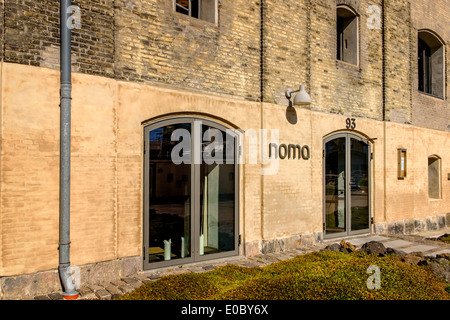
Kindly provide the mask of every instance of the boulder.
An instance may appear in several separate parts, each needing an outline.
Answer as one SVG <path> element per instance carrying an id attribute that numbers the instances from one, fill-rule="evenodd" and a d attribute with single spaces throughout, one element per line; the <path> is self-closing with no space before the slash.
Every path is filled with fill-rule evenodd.
<path id="1" fill-rule="evenodd" d="M 351 253 L 355 251 L 356 251 L 357 247 L 352 244 L 343 240 L 339 243 L 341 244 L 334 243 L 325 247 L 322 251 L 340 252 L 347 253 Z"/>
<path id="2" fill-rule="evenodd" d="M 422 253 L 418 252 L 414 252 L 412 253 L 406 254 L 406 255 L 402 257 L 402 261 L 408 264 L 413 265 L 427 265 L 428 263 L 426 259 L 424 257 Z"/>
<path id="3" fill-rule="evenodd" d="M 380 242 L 376 241 L 370 241 L 361 246 L 361 250 L 369 254 L 373 254 L 378 256 L 382 256 L 386 255 L 387 250 L 384 245 Z"/>
<path id="4" fill-rule="evenodd" d="M 442 264 L 433 262 L 429 264 L 429 265 L 434 273 L 436 275 L 441 279 L 445 281 L 450 284 L 450 264 L 446 263 L 447 264 Z"/>
<path id="5" fill-rule="evenodd" d="M 350 253 L 354 252 L 356 250 L 356 246 L 348 242 L 346 242 L 343 240 L 340 242 L 341 252 Z"/>
<path id="6" fill-rule="evenodd" d="M 327 246 L 322 250 L 320 251 L 326 251 L 337 252 L 341 252 L 341 246 L 339 244 L 335 243 Z"/>
<path id="7" fill-rule="evenodd" d="M 449 261 L 450 261 L 450 254 L 446 253 L 442 253 L 444 254 L 438 254 L 436 257 L 436 258 L 445 259 Z"/>
<path id="8" fill-rule="evenodd" d="M 406 252 L 392 248 L 388 247 L 386 250 L 386 254 L 389 255 L 393 255 L 402 256 L 400 257 L 406 256 Z"/>

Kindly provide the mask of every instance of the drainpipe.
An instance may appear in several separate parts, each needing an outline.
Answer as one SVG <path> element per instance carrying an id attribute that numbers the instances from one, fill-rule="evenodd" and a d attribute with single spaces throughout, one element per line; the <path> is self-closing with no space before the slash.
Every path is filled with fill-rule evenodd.
<path id="1" fill-rule="evenodd" d="M 68 11 L 71 4 L 71 0 L 61 0 L 60 5 L 60 30 L 61 34 L 60 53 L 60 66 L 61 70 L 60 89 L 60 175 L 59 230 L 59 272 L 60 278 L 63 288 L 63 295 L 65 299 L 75 299 L 79 296 L 75 289 L 70 269 L 70 159 L 71 137 L 71 39 L 71 30 L 68 25 L 69 19 L 69 15 Z"/>

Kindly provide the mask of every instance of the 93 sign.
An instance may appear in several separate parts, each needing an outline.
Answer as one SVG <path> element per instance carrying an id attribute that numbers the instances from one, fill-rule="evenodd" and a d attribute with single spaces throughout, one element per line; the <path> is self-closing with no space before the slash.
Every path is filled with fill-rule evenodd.
<path id="1" fill-rule="evenodd" d="M 348 129 L 355 130 L 356 128 L 356 119 L 354 118 L 347 118 L 346 121 L 346 129 Z"/>

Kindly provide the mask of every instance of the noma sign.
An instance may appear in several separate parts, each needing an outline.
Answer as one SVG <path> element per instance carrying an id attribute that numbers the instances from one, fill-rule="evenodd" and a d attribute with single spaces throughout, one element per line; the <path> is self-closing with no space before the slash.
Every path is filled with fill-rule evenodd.
<path id="1" fill-rule="evenodd" d="M 311 158 L 311 154 L 310 147 L 306 145 L 302 146 L 298 144 L 281 144 L 279 145 L 275 143 L 269 143 L 269 158 L 273 159 L 273 158 L 277 159 L 278 157 L 283 160 L 287 158 L 288 159 L 308 160 Z"/>

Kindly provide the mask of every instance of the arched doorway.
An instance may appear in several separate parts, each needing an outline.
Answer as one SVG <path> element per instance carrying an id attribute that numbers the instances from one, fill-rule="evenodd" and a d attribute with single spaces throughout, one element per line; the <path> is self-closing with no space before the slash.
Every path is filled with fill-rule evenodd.
<path id="1" fill-rule="evenodd" d="M 370 208 L 371 198 L 371 176 L 370 172 L 371 150 L 371 146 L 368 140 L 351 133 L 339 133 L 329 137 L 324 140 L 324 162 L 323 166 L 324 188 L 324 238 L 340 237 L 357 234 L 370 233 L 371 225 L 371 212 Z"/>
<path id="2" fill-rule="evenodd" d="M 149 269 L 225 257 L 238 254 L 238 136 L 236 132 L 209 120 L 190 117 L 180 117 L 155 123 L 144 128 L 144 217 L 144 269 Z"/>

